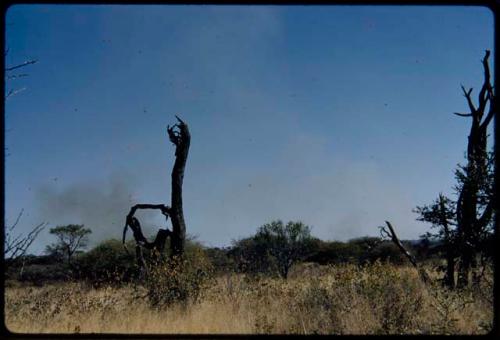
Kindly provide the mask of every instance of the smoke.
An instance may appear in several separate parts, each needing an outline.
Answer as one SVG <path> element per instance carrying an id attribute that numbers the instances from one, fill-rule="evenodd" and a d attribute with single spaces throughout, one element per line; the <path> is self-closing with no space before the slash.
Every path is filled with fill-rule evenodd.
<path id="1" fill-rule="evenodd" d="M 93 231 L 89 238 L 92 246 L 103 240 L 112 238 L 121 239 L 126 215 L 129 211 L 131 206 L 138 203 L 134 193 L 138 191 L 139 182 L 132 175 L 116 174 L 104 179 L 74 183 L 64 188 L 58 188 L 54 185 L 43 185 L 36 190 L 35 195 L 39 214 L 43 220 L 50 221 L 50 226 L 73 224 L 82 224 L 86 227 Z M 163 217 L 151 212 L 139 212 L 135 215 L 140 219 L 145 235 L 151 235 L 161 225 L 165 224 Z"/>

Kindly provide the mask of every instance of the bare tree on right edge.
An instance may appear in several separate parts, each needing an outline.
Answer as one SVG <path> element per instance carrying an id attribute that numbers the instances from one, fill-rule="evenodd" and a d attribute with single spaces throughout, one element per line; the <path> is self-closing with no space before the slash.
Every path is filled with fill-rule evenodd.
<path id="1" fill-rule="evenodd" d="M 488 150 L 488 127 L 496 114 L 497 102 L 490 79 L 490 71 L 488 61 L 491 52 L 487 50 L 482 61 L 484 72 L 484 81 L 478 96 L 478 105 L 476 106 L 471 98 L 473 88 L 467 90 L 462 85 L 462 90 L 467 102 L 470 113 L 453 113 L 457 116 L 471 118 L 471 123 L 466 154 L 466 164 L 458 166 L 455 174 L 458 184 L 454 187 L 458 195 L 458 200 L 452 200 L 440 194 L 438 199 L 430 205 L 418 207 L 414 211 L 420 215 L 417 220 L 431 223 L 433 227 L 438 228 L 438 232 L 433 234 L 429 233 L 425 236 L 439 240 L 447 262 L 444 281 L 449 288 L 463 288 L 469 285 L 471 273 L 473 282 L 478 283 L 482 275 L 479 270 L 478 255 L 481 255 L 480 259 L 484 262 L 485 254 L 491 253 L 494 215 L 494 208 L 496 197 L 494 187 L 494 156 L 492 151 Z M 455 272 L 457 266 L 458 276 L 455 286 Z M 484 271 L 486 263 L 481 263 Z"/>
<path id="2" fill-rule="evenodd" d="M 456 209 L 456 214 L 458 238 L 458 247 L 461 253 L 458 274 L 457 287 L 461 288 L 469 285 L 469 275 L 471 270 L 475 271 L 477 264 L 477 258 L 483 238 L 488 234 L 488 228 L 493 220 L 495 197 L 493 187 L 493 154 L 489 151 L 487 146 L 488 136 L 487 131 L 490 123 L 496 114 L 497 102 L 490 80 L 490 71 L 488 61 L 491 52 L 487 49 L 482 62 L 484 70 L 484 81 L 478 96 L 478 103 L 477 108 L 471 97 L 472 89 L 466 90 L 462 85 L 462 90 L 467 101 L 470 113 L 454 113 L 459 116 L 471 118 L 471 125 L 468 140 L 466 157 L 467 163 L 456 171 L 456 176 L 459 183 L 457 187 L 459 194 Z"/>

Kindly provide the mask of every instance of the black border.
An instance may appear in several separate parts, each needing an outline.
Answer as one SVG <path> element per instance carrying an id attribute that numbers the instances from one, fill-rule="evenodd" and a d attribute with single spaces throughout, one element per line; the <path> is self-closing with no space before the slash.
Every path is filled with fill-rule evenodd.
<path id="1" fill-rule="evenodd" d="M 407 1 L 385 0 L 375 0 L 371 1 L 363 0 L 305 1 L 233 1 L 168 1 L 150 0 L 145 2 L 135 1 L 118 1 L 110 0 L 101 2 L 97 1 L 39 1 L 35 0 L 19 1 L 8 1 L 1 4 L 2 9 L 1 26 L 4 31 L 0 38 L 1 45 L 5 47 L 5 22 L 7 9 L 12 5 L 27 4 L 45 4 L 49 5 L 58 4 L 91 5 L 185 5 L 295 5 L 303 6 L 318 5 L 382 6 L 387 5 L 410 6 L 462 6 L 487 7 L 492 11 L 494 18 L 494 87 L 499 89 L 500 77 L 500 49 L 500 44 L 497 34 L 500 30 L 500 23 L 497 19 L 497 14 L 500 8 L 500 0 L 451 0 L 421 1 L 413 0 Z M 2 279 L 3 284 L 0 291 L 1 316 L 0 329 L 1 338 L 30 339 L 36 338 L 49 339 L 64 339 L 68 338 L 83 339 L 93 339 L 97 338 L 110 339 L 121 339 L 125 338 L 136 339 L 148 338 L 159 339 L 167 338 L 184 339 L 192 338 L 199 339 L 210 339 L 219 338 L 223 339 L 264 337 L 275 338 L 283 337 L 283 335 L 205 334 L 145 334 L 99 333 L 65 334 L 50 333 L 36 334 L 11 333 L 5 325 L 5 297 L 4 293 L 5 275 L 5 260 L 2 255 L 0 262 L 3 274 Z M 457 335 L 452 337 L 464 338 L 485 337 L 500 338 L 500 256 L 497 248 L 494 258 L 494 313 L 493 328 L 491 332 L 485 335 Z M 497 115 L 494 120 L 495 185 L 495 192 L 500 192 L 500 176 L 498 172 L 500 161 L 498 153 L 498 147 L 500 140 L 500 119 Z M 0 168 L 0 202 L 0 212 L 5 219 L 5 162 Z M 5 100 L 2 106 L 2 114 L 0 118 L 1 135 L 0 142 L 0 153 L 3 162 L 5 158 Z M 495 244 L 500 245 L 500 225 L 498 216 L 495 220 Z M 285 335 L 289 337 L 329 337 L 329 335 Z M 3 253 L 4 241 L 4 232 L 1 232 L 0 252 Z M 338 335 L 342 337 L 380 337 L 372 335 L 350 335 L 346 336 Z M 500 200 L 496 200 L 494 210 L 499 211 Z M 5 84 L 3 80 L 0 89 L 4 94 Z M 5 230 L 5 220 L 2 219 L 2 230 Z M 420 337 L 420 335 L 405 335 L 405 337 Z M 393 337 L 398 335 L 383 335 L 383 337 Z M 3 53 L 3 63 L 5 66 L 5 56 Z M 436 337 L 433 335 L 421 335 L 425 336 Z"/>

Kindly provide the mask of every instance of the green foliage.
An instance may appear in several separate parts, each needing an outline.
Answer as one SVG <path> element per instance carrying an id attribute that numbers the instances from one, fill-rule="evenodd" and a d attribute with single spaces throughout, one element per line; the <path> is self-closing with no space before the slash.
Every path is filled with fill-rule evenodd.
<path id="1" fill-rule="evenodd" d="M 41 286 L 48 283 L 58 281 L 66 281 L 72 279 L 71 272 L 66 264 L 57 263 L 59 264 L 50 264 L 46 265 L 38 264 L 33 264 L 25 266 L 22 271 L 17 277 L 20 282 L 24 282 L 32 284 L 37 286 Z"/>
<path id="2" fill-rule="evenodd" d="M 361 249 L 362 252 L 368 252 L 375 248 L 377 246 L 383 241 L 380 237 L 375 237 L 365 236 L 363 237 L 354 238 L 348 241 L 348 243 L 357 246 Z"/>
<path id="3" fill-rule="evenodd" d="M 234 242 L 232 249 L 227 253 L 234 263 L 236 272 L 252 274 L 264 274 L 268 275 L 276 272 L 276 268 L 272 258 L 266 245 L 258 242 L 252 237 L 246 238 Z"/>
<path id="4" fill-rule="evenodd" d="M 314 262 L 321 264 L 337 264 L 350 262 L 352 263 L 356 263 L 363 253 L 363 251 L 360 245 L 352 243 L 348 243 L 337 241 L 330 241 L 330 242 L 318 240 L 317 243 L 317 247 L 313 255 L 307 258 L 307 261 Z"/>
<path id="5" fill-rule="evenodd" d="M 448 240 L 446 242 L 452 242 L 455 236 L 456 216 L 455 212 L 456 210 L 456 203 L 449 198 L 440 193 L 438 198 L 429 205 L 417 206 L 413 211 L 419 215 L 417 218 L 418 221 L 426 222 L 431 224 L 431 228 L 436 231 L 433 233 L 429 232 L 422 236 L 428 239 Z"/>
<path id="6" fill-rule="evenodd" d="M 219 274 L 231 272 L 235 266 L 234 259 L 228 255 L 231 249 L 232 248 L 221 248 L 216 247 L 212 248 L 205 248 L 205 252 L 208 258 L 212 264 L 215 272 Z"/>
<path id="7" fill-rule="evenodd" d="M 376 261 L 385 261 L 400 265 L 403 264 L 408 263 L 407 259 L 401 252 L 394 243 L 390 242 L 382 242 L 373 249 L 364 258 L 371 263 L 373 263 Z M 408 244 L 404 246 L 408 249 Z"/>
<path id="8" fill-rule="evenodd" d="M 253 237 L 240 240 L 234 243 L 234 248 L 231 254 L 238 264 L 238 269 L 242 271 L 253 273 L 270 273 L 277 272 L 281 277 L 286 278 L 292 265 L 304 259 L 313 253 L 316 243 L 315 239 L 310 235 L 310 227 L 300 222 L 296 222 L 290 221 L 285 225 L 280 219 L 261 226 Z"/>
<path id="9" fill-rule="evenodd" d="M 90 281 L 95 285 L 99 285 L 105 283 L 118 284 L 124 282 L 129 282 L 137 271 L 136 259 L 134 254 L 126 252 L 121 241 L 115 239 L 111 239 L 102 242 L 87 253 L 80 255 L 76 260 L 74 265 L 77 269 L 79 277 Z M 131 241 L 128 244 L 128 249 L 133 249 L 135 242 Z"/>
<path id="10" fill-rule="evenodd" d="M 185 248 L 185 253 L 183 257 L 177 257 L 161 260 L 156 263 L 151 263 L 148 269 L 148 274 L 146 275 L 145 286 L 148 292 L 147 295 L 151 305 L 157 307 L 165 307 L 175 303 L 181 303 L 185 305 L 189 303 L 194 303 L 200 298 L 202 293 L 214 282 L 213 268 L 203 248 L 195 243 L 190 243 L 190 246 Z"/>
<path id="11" fill-rule="evenodd" d="M 47 247 L 46 252 L 50 254 L 59 255 L 63 254 L 67 257 L 68 263 L 71 263 L 71 259 L 73 254 L 78 251 L 85 248 L 88 242 L 88 236 L 91 232 L 91 230 L 86 228 L 82 225 L 75 225 L 72 224 L 64 226 L 59 226 L 50 229 L 50 234 L 55 235 L 58 241 L 58 242 Z"/>
<path id="12" fill-rule="evenodd" d="M 385 241 L 378 237 L 370 237 L 363 237 L 352 239 L 348 242 L 349 245 L 357 250 L 357 259 L 359 264 L 367 263 L 373 263 L 378 260 L 385 261 L 389 261 L 395 264 L 403 264 L 406 260 L 397 247 L 391 241 Z"/>

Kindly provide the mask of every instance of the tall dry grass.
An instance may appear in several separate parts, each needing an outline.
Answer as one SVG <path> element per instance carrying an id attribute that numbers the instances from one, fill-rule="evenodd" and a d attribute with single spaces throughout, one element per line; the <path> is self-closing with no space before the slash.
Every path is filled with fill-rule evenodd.
<path id="1" fill-rule="evenodd" d="M 43 287 L 6 287 L 6 326 L 13 332 L 28 333 L 197 333 L 214 333 L 347 334 L 484 334 L 490 330 L 493 316 L 491 286 L 487 284 L 477 289 L 460 292 L 449 292 L 438 285 L 432 286 L 424 285 L 413 268 L 397 267 L 386 264 L 376 263 L 365 268 L 352 265 L 332 266 L 299 266 L 290 276 L 288 280 L 232 274 L 217 277 L 214 283 L 200 295 L 197 301 L 154 309 L 145 297 L 147 290 L 142 287 L 103 288 L 95 289 L 81 283 L 56 284 Z"/>

